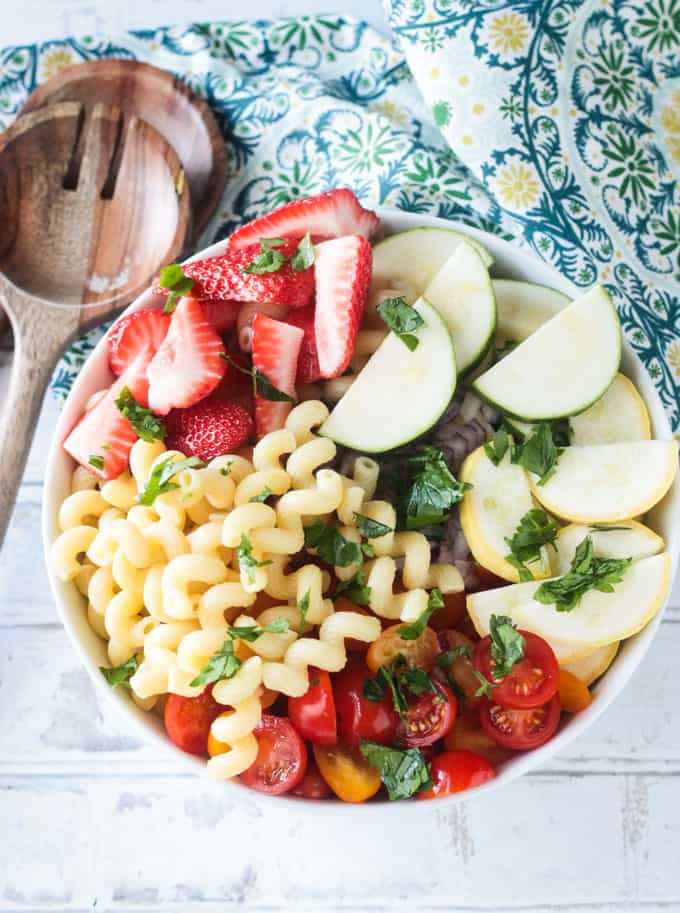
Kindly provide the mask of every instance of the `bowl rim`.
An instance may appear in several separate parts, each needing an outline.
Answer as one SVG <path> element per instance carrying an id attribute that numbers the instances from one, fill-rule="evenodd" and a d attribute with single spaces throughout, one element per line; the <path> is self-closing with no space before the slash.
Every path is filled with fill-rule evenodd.
<path id="1" fill-rule="evenodd" d="M 62 623 L 98 694 L 121 714 L 143 744 L 151 744 L 168 757 L 215 783 L 207 774 L 205 760 L 182 752 L 161 732 L 158 717 L 137 707 L 127 695 L 109 687 L 99 671 L 99 665 L 77 629 L 76 610 L 67 606 L 68 592 L 74 597 L 74 584 L 61 582 L 52 571 L 49 549 L 58 532 L 56 516 L 62 493 L 57 494 L 57 478 L 67 462 L 72 463 L 61 447 L 62 440 L 94 389 L 92 377 L 103 364 L 107 370 L 105 334 L 83 365 L 62 407 L 47 455 L 42 503 L 42 534 L 44 554 L 51 591 Z M 548 743 L 532 751 L 517 755 L 504 765 L 494 780 L 476 789 L 440 798 L 432 807 L 440 810 L 499 789 L 545 763 L 586 731 L 619 695 L 643 659 L 655 635 L 667 606 L 677 569 L 680 546 L 680 484 L 677 477 L 662 502 L 671 518 L 668 533 L 664 537 L 671 559 L 670 586 L 662 607 L 643 630 L 629 638 L 606 673 L 593 688 L 594 699 L 588 708 L 570 719 Z M 488 248 L 495 260 L 489 271 L 493 277 L 498 260 L 511 260 L 511 267 L 501 267 L 502 278 L 507 278 L 507 269 L 527 275 L 525 281 L 536 282 L 560 291 L 572 298 L 584 292 L 531 252 L 523 242 L 509 241 L 499 235 L 469 226 L 462 222 L 378 206 L 381 227 L 375 241 L 401 231 L 419 228 L 446 229 L 470 236 Z M 626 374 L 636 374 L 636 384 L 653 420 L 656 439 L 673 439 L 672 431 L 662 403 L 642 363 L 624 336 L 622 355 Z M 287 795 L 269 796 L 250 789 L 237 781 L 219 782 L 220 787 L 236 790 L 243 800 L 269 807 L 270 801 L 285 802 L 290 809 L 314 808 L 320 814 L 360 814 L 352 804 L 337 799 L 321 801 Z M 384 814 L 389 810 L 409 808 L 432 809 L 427 801 L 392 802 L 384 799 L 359 806 Z M 150 287 L 135 299 L 123 313 L 130 313 L 161 302 Z M 199 250 L 184 262 L 219 255 L 227 247 L 227 238 Z M 608 683 L 605 694 L 600 685 Z M 80 601 L 80 616 L 84 615 Z"/>

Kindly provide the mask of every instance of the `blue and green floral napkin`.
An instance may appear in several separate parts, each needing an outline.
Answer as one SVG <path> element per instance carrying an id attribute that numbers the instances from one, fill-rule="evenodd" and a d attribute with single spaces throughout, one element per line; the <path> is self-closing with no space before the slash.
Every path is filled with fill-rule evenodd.
<path id="1" fill-rule="evenodd" d="M 114 38 L 83 38 L 10 48 L 0 52 L 0 128 L 9 124 L 34 86 L 68 64 L 103 57 L 134 57 L 173 71 L 209 100 L 222 125 L 229 154 L 229 179 L 222 203 L 200 245 L 227 235 L 235 225 L 295 197 L 342 185 L 353 187 L 364 202 L 457 219 L 508 237 L 515 235 L 583 288 L 600 279 L 614 288 L 626 331 L 651 373 L 676 428 L 680 422 L 680 188 L 680 3 L 676 0 L 634 2 L 469 2 L 465 0 L 390 0 L 386 7 L 398 44 L 362 24 L 330 15 L 264 22 L 227 22 L 133 32 Z M 63 397 L 101 330 L 84 336 L 61 360 L 52 389 Z"/>

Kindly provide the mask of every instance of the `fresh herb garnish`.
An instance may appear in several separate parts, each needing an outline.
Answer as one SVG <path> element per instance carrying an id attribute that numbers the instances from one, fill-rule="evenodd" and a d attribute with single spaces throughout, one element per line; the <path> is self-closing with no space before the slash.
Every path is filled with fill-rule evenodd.
<path id="1" fill-rule="evenodd" d="M 362 605 L 369 605 L 371 598 L 371 587 L 366 585 L 367 575 L 365 571 L 359 571 L 345 581 L 341 581 L 330 598 L 334 601 L 342 596 L 355 603 Z"/>
<path id="2" fill-rule="evenodd" d="M 313 265 L 315 261 L 315 251 L 311 239 L 311 234 L 307 232 L 298 245 L 290 260 L 290 266 L 295 271 L 304 271 Z"/>
<path id="3" fill-rule="evenodd" d="M 193 288 L 195 281 L 184 273 L 182 266 L 176 263 L 161 267 L 159 282 L 160 287 L 169 291 L 162 313 L 165 315 L 171 314 L 175 309 L 178 299 L 183 296 L 188 294 Z"/>
<path id="4" fill-rule="evenodd" d="M 498 466 L 507 452 L 509 446 L 510 440 L 507 430 L 502 425 L 495 433 L 492 440 L 484 444 L 484 450 L 487 457 L 492 461 L 494 465 Z"/>
<path id="5" fill-rule="evenodd" d="M 493 665 L 493 670 L 492 674 L 494 681 L 499 682 L 509 674 L 517 663 L 523 659 L 525 642 L 524 638 L 518 631 L 512 619 L 506 616 L 499 616 L 492 614 L 489 621 L 490 644 L 490 655 Z"/>
<path id="6" fill-rule="evenodd" d="M 435 664 L 440 668 L 447 669 L 458 659 L 463 658 L 470 660 L 472 657 L 472 650 L 470 646 L 466 644 L 460 644 L 438 655 L 435 660 Z"/>
<path id="7" fill-rule="evenodd" d="M 626 571 L 632 563 L 632 558 L 619 559 L 595 557 L 592 536 L 587 536 L 576 549 L 569 571 L 561 577 L 554 580 L 542 582 L 534 594 L 534 600 L 547 605 L 554 604 L 557 611 L 571 611 L 579 604 L 583 595 L 591 589 L 606 593 L 614 592 L 614 584 L 621 582 Z"/>
<path id="8" fill-rule="evenodd" d="M 262 371 L 255 367 L 248 369 L 244 368 L 240 365 L 232 358 L 224 353 L 220 353 L 220 357 L 227 361 L 233 367 L 240 372 L 251 377 L 254 393 L 269 401 L 289 402 L 293 404 L 298 403 L 295 398 L 277 388 Z"/>
<path id="9" fill-rule="evenodd" d="M 100 666 L 100 670 L 109 685 L 113 688 L 120 686 L 130 688 L 129 680 L 139 667 L 140 662 L 135 654 L 130 659 L 118 666 L 110 668 Z"/>
<path id="10" fill-rule="evenodd" d="M 336 528 L 318 519 L 304 529 L 304 535 L 305 547 L 309 549 L 315 549 L 322 560 L 329 564 L 340 567 L 346 567 L 352 564 L 361 562 L 363 554 L 360 544 L 347 539 Z"/>
<path id="11" fill-rule="evenodd" d="M 268 497 L 272 496 L 272 491 L 267 485 L 259 494 L 252 497 L 248 500 L 252 503 L 262 503 L 266 501 Z"/>
<path id="12" fill-rule="evenodd" d="M 387 747 L 363 738 L 360 742 L 360 751 L 370 765 L 378 771 L 381 779 L 387 790 L 390 800 L 407 799 L 422 789 L 430 788 L 432 784 L 429 766 L 420 750 L 415 748 L 404 750 Z"/>
<path id="13" fill-rule="evenodd" d="M 268 633 L 278 634 L 288 632 L 290 625 L 288 619 L 282 617 L 275 619 L 269 624 L 263 627 L 255 625 L 244 625 L 238 626 L 228 625 L 227 630 L 228 635 L 234 640 L 239 639 L 248 642 L 254 642 L 262 635 Z"/>
<path id="14" fill-rule="evenodd" d="M 382 537 L 394 531 L 392 528 L 378 521 L 372 519 L 364 515 L 354 512 L 353 515 L 353 522 L 359 530 L 362 536 L 368 539 L 373 539 Z"/>
<path id="15" fill-rule="evenodd" d="M 255 581 L 255 569 L 272 564 L 272 560 L 260 561 L 256 560 L 252 553 L 252 545 L 245 533 L 242 533 L 239 545 L 237 549 L 237 559 L 240 571 L 248 578 L 251 583 Z"/>
<path id="16" fill-rule="evenodd" d="M 440 700 L 447 701 L 446 694 L 435 681 L 431 679 L 425 670 L 418 668 L 413 669 L 409 668 L 403 655 L 398 654 L 389 665 L 380 667 L 374 678 L 365 680 L 363 691 L 363 697 L 372 702 L 381 702 L 388 691 L 391 695 L 393 706 L 396 713 L 402 718 L 406 716 L 408 709 L 408 694 L 418 697 L 427 692 L 435 693 Z"/>
<path id="17" fill-rule="evenodd" d="M 601 532 L 630 531 L 632 527 L 626 526 L 611 526 L 604 524 L 600 525 L 596 524 L 589 527 L 590 531 L 595 532 Z"/>
<path id="18" fill-rule="evenodd" d="M 205 467 L 205 463 L 198 458 L 194 456 L 180 460 L 173 460 L 172 456 L 168 456 L 155 466 L 143 490 L 137 497 L 138 503 L 148 506 L 152 504 L 158 496 L 179 488 L 178 484 L 171 481 L 175 475 L 185 469 Z"/>
<path id="19" fill-rule="evenodd" d="M 209 658 L 206 664 L 198 675 L 190 683 L 190 687 L 198 687 L 234 677 L 242 665 L 241 661 L 234 653 L 234 643 L 232 639 L 227 639 L 219 650 Z"/>
<path id="20" fill-rule="evenodd" d="M 541 560 L 541 548 L 545 545 L 551 545 L 554 549 L 554 544 L 558 529 L 557 521 L 553 520 L 540 507 L 529 510 L 522 518 L 512 538 L 504 538 L 510 548 L 510 552 L 505 559 L 518 570 L 520 581 L 529 581 L 534 579 L 532 572 L 526 565 Z"/>
<path id="21" fill-rule="evenodd" d="M 409 624 L 401 625 L 398 629 L 399 636 L 403 640 L 414 640 L 419 638 L 423 633 L 430 617 L 436 609 L 444 607 L 444 601 L 440 590 L 436 588 L 430 592 L 428 600 L 428 605 L 415 622 Z"/>
<path id="22" fill-rule="evenodd" d="M 304 634 L 306 629 L 306 619 L 310 604 L 310 590 L 307 590 L 306 592 L 298 602 L 297 607 L 300 615 L 299 628 L 300 634 Z"/>
<path id="23" fill-rule="evenodd" d="M 409 489 L 400 506 L 406 529 L 419 530 L 444 523 L 448 521 L 452 507 L 462 499 L 464 492 L 471 487 L 468 483 L 461 483 L 455 478 L 449 469 L 442 451 L 434 447 L 427 445 L 420 448 L 418 452 L 407 460 L 407 467 L 413 474 Z"/>
<path id="24" fill-rule="evenodd" d="M 557 464 L 563 450 L 556 445 L 551 424 L 547 422 L 541 422 L 524 443 L 513 446 L 512 460 L 534 474 L 539 476 L 538 485 L 543 486 L 556 472 Z"/>
<path id="25" fill-rule="evenodd" d="M 499 686 L 491 682 L 478 670 L 473 668 L 472 671 L 474 675 L 481 684 L 475 693 L 475 697 L 484 697 L 491 698 L 493 694 L 493 689 Z"/>
<path id="26" fill-rule="evenodd" d="M 396 297 L 383 300 L 378 306 L 378 314 L 392 331 L 396 334 L 411 352 L 416 349 L 419 342 L 415 332 L 426 323 L 416 309 L 407 303 L 404 297 Z"/>
<path id="27" fill-rule="evenodd" d="M 121 413 L 130 423 L 140 439 L 147 442 L 152 442 L 165 439 L 166 434 L 166 428 L 164 423 L 154 415 L 152 410 L 142 407 L 136 400 L 126 385 L 121 391 L 119 396 L 115 401 L 115 405 Z"/>
<path id="28" fill-rule="evenodd" d="M 100 455 L 95 454 L 91 454 L 88 458 L 88 464 L 101 471 L 104 469 L 104 457 Z"/>
<path id="29" fill-rule="evenodd" d="M 286 244 L 286 240 L 278 238 L 262 238 L 260 241 L 260 251 L 247 266 L 241 268 L 243 273 L 259 275 L 276 272 L 286 263 L 286 258 L 282 252 L 276 249 Z"/>

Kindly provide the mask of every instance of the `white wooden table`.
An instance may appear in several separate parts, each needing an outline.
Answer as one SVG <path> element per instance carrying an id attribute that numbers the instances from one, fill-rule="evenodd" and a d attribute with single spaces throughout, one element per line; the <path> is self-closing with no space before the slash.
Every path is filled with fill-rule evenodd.
<path id="1" fill-rule="evenodd" d="M 39 521 L 44 459 L 56 405 L 47 400 L 0 565 L 0 910 L 214 911 L 371 911 L 580 911 L 680 911 L 680 717 L 678 677 L 680 650 L 680 586 L 645 662 L 611 710 L 586 735 L 544 769 L 497 794 L 443 812 L 430 802 L 389 826 L 363 819 L 359 828 L 348 814 L 311 818 L 278 810 L 275 801 L 265 812 L 222 787 L 197 778 L 129 735 L 113 710 L 99 703 L 58 621 L 43 568 Z M 318 11 L 334 4 L 315 0 L 250 0 L 246 6 L 233 0 L 30 0 L 12 4 L 3 0 L 0 43 L 28 41 L 59 34 L 241 15 L 259 16 Z M 344 0 L 343 11 L 382 23 L 378 0 Z M 0 382 L 7 365 L 0 352 Z"/>

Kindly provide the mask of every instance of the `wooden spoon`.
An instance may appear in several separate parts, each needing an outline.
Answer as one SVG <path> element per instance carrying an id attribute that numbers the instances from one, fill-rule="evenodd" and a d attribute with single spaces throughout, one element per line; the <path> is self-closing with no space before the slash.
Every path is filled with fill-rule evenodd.
<path id="1" fill-rule="evenodd" d="M 122 118 L 118 109 L 96 104 L 87 118 L 80 103 L 63 102 L 20 117 L 0 139 L 0 205 L 4 229 L 0 236 L 0 298 L 9 316 L 15 337 L 15 355 L 0 441 L 0 545 L 4 538 L 46 388 L 58 356 L 76 334 L 116 313 L 148 285 L 161 264 L 174 260 L 183 245 L 189 217 L 189 195 L 177 155 L 156 129 L 137 117 Z"/>

